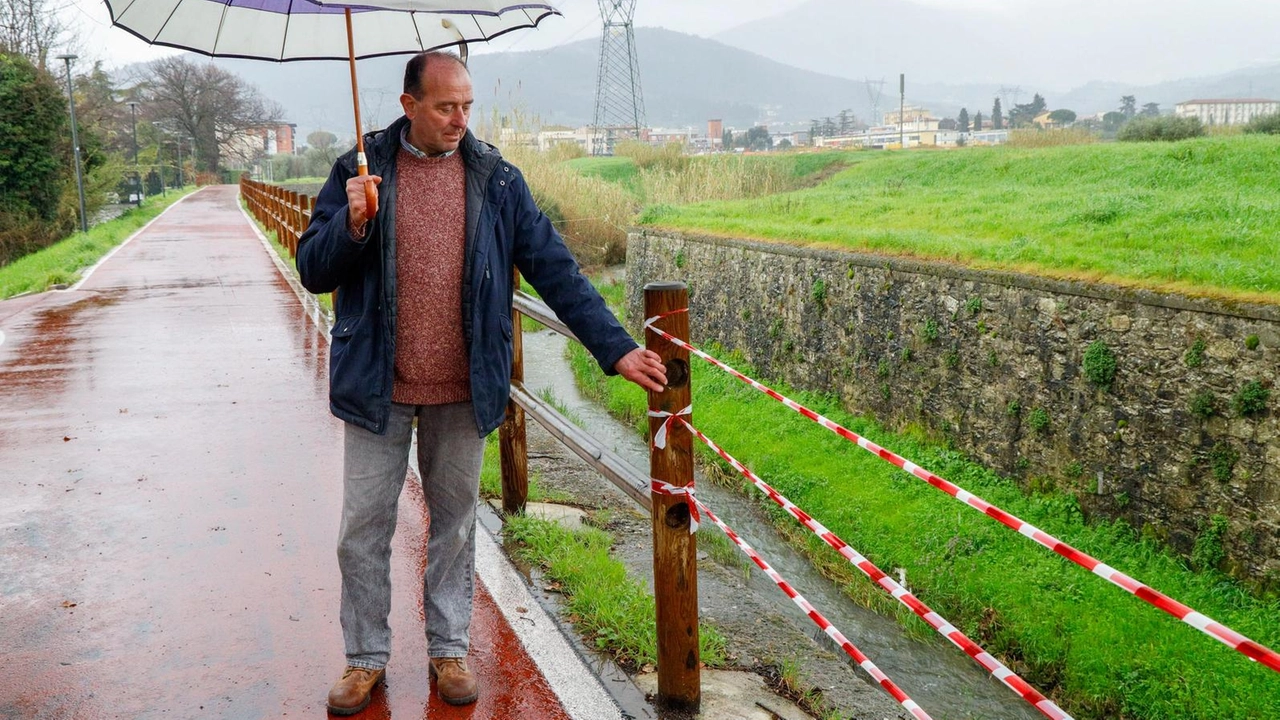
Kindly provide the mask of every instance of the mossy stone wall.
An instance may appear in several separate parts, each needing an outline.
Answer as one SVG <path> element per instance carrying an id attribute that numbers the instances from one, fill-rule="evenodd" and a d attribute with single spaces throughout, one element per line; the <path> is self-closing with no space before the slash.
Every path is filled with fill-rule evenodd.
<path id="1" fill-rule="evenodd" d="M 1280 394 L 1272 387 L 1280 371 L 1280 306 L 1239 304 L 896 258 L 640 230 L 629 235 L 627 258 L 628 312 L 633 327 L 642 315 L 641 288 L 649 281 L 682 280 L 691 288 L 691 334 L 695 343 L 717 343 L 738 351 L 765 374 L 803 388 L 836 393 L 850 411 L 871 415 L 890 426 L 923 425 L 980 461 L 1023 482 L 1030 490 L 1059 487 L 1076 493 L 1086 514 L 1122 519 L 1201 563 L 1216 562 L 1238 577 L 1265 586 L 1280 588 Z"/>

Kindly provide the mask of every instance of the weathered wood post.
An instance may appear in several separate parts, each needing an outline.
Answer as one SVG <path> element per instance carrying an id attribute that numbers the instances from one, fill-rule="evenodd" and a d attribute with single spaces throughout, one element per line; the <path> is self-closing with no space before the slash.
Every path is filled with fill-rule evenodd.
<path id="1" fill-rule="evenodd" d="M 513 400 L 509 399 L 506 418 L 499 431 L 501 464 L 503 511 L 509 516 L 525 512 L 528 492 L 526 421 L 524 410 Z M 523 383 L 523 357 L 521 315 L 513 307 L 511 313 L 513 358 L 511 373 L 511 382 L 516 385 Z M 513 287 L 518 290 L 520 286 L 520 273 L 515 269 L 513 277 Z"/>
<path id="2" fill-rule="evenodd" d="M 667 707 L 696 710 L 700 704 L 700 674 L 696 536 L 690 532 L 691 514 L 685 495 L 655 492 L 652 496 L 652 515 L 658 663 L 658 702 Z M 693 485 L 692 436 L 682 423 L 650 416 L 651 476 L 654 481 L 678 488 Z M 660 355 L 666 367 L 668 385 L 662 393 L 648 392 L 650 410 L 676 414 L 691 405 L 688 352 L 654 333 L 646 332 L 646 347 Z M 688 307 L 688 293 L 685 283 L 649 283 L 644 289 L 644 314 L 647 319 Z M 688 312 L 679 312 L 657 321 L 656 326 L 681 339 L 688 339 Z M 651 441 L 665 422 L 667 426 L 665 447 L 659 450 Z"/>
<path id="3" fill-rule="evenodd" d="M 288 223 L 289 227 L 288 232 L 288 239 L 285 245 L 291 257 L 296 257 L 296 242 L 299 232 L 298 227 L 300 223 L 299 218 L 300 215 L 298 197 L 298 193 L 291 191 L 286 191 L 285 195 L 288 207 L 287 211 Z"/>

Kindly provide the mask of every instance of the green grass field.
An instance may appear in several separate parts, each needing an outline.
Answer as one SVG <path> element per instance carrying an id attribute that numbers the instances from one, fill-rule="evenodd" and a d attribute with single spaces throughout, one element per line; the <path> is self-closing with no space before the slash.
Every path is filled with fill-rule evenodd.
<path id="1" fill-rule="evenodd" d="M 1280 136 L 1213 137 L 1176 143 L 1118 143 L 1026 149 L 997 147 L 931 152 L 847 152 L 850 166 L 817 186 L 762 198 L 648 207 L 640 217 L 643 225 L 730 236 L 944 260 L 980 267 L 1018 270 L 1064 278 L 1102 281 L 1233 298 L 1280 302 L 1280 257 L 1274 242 L 1280 231 Z M 594 170 L 623 177 L 622 170 L 599 164 Z"/>
<path id="2" fill-rule="evenodd" d="M 694 423 L 725 449 L 883 569 L 904 568 L 909 586 L 920 598 L 1078 718 L 1202 719 L 1206 720 L 1280 717 L 1280 681 L 1276 674 L 831 433 L 702 361 L 693 361 Z M 1155 541 L 1142 539 L 1125 523 L 1086 523 L 1074 498 L 1061 492 L 1026 494 L 1013 482 L 915 433 L 892 433 L 844 411 L 835 398 L 774 385 L 778 390 L 1090 554 L 1271 648 L 1280 647 L 1280 597 L 1256 597 L 1219 571 L 1196 572 Z M 782 511 L 761 499 L 779 527 L 856 600 L 899 619 L 914 637 L 936 639 L 935 633 Z M 645 393 L 624 380 L 605 377 L 577 343 L 569 345 L 570 363 L 582 390 L 643 433 L 647 433 Z M 763 498 L 701 444 L 694 442 L 704 468 L 718 468 L 712 475 Z M 621 285 L 600 287 L 610 304 L 620 305 Z M 734 357 L 725 360 L 750 375 L 754 370 Z"/>
<path id="3" fill-rule="evenodd" d="M 142 206 L 128 210 L 118 217 L 91 227 L 87 233 L 78 232 L 46 248 L 24 256 L 0 268 L 0 300 L 28 292 L 41 292 L 55 285 L 72 284 L 78 280 L 81 272 L 92 265 L 135 232 L 174 203 L 197 188 L 189 187 L 162 197 L 147 198 Z"/>

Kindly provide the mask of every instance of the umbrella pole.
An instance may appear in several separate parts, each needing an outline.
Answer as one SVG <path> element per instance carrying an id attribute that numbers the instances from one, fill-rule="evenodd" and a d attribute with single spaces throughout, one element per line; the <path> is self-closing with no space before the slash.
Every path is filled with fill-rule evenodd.
<path id="1" fill-rule="evenodd" d="M 350 8 L 344 8 L 349 54 L 349 60 L 355 125 L 358 171 L 358 175 L 363 177 L 368 175 L 368 168 L 363 139 L 358 91 L 351 13 Z M 366 183 L 365 187 L 366 201 L 366 217 L 370 219 L 376 215 L 378 203 L 376 187 L 371 183 Z"/>

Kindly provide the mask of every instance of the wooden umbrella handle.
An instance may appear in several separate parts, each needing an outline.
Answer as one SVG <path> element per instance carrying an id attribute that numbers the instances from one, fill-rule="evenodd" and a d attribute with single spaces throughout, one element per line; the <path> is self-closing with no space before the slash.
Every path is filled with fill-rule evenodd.
<path id="1" fill-rule="evenodd" d="M 359 102 L 351 14 L 350 7 L 344 9 L 346 24 L 355 125 L 357 153 L 358 175 L 364 177 L 368 175 L 368 168 L 363 139 Z M 378 207 L 378 198 L 376 186 L 371 182 L 365 183 L 366 210 L 365 217 L 370 220 L 375 217 Z"/>

